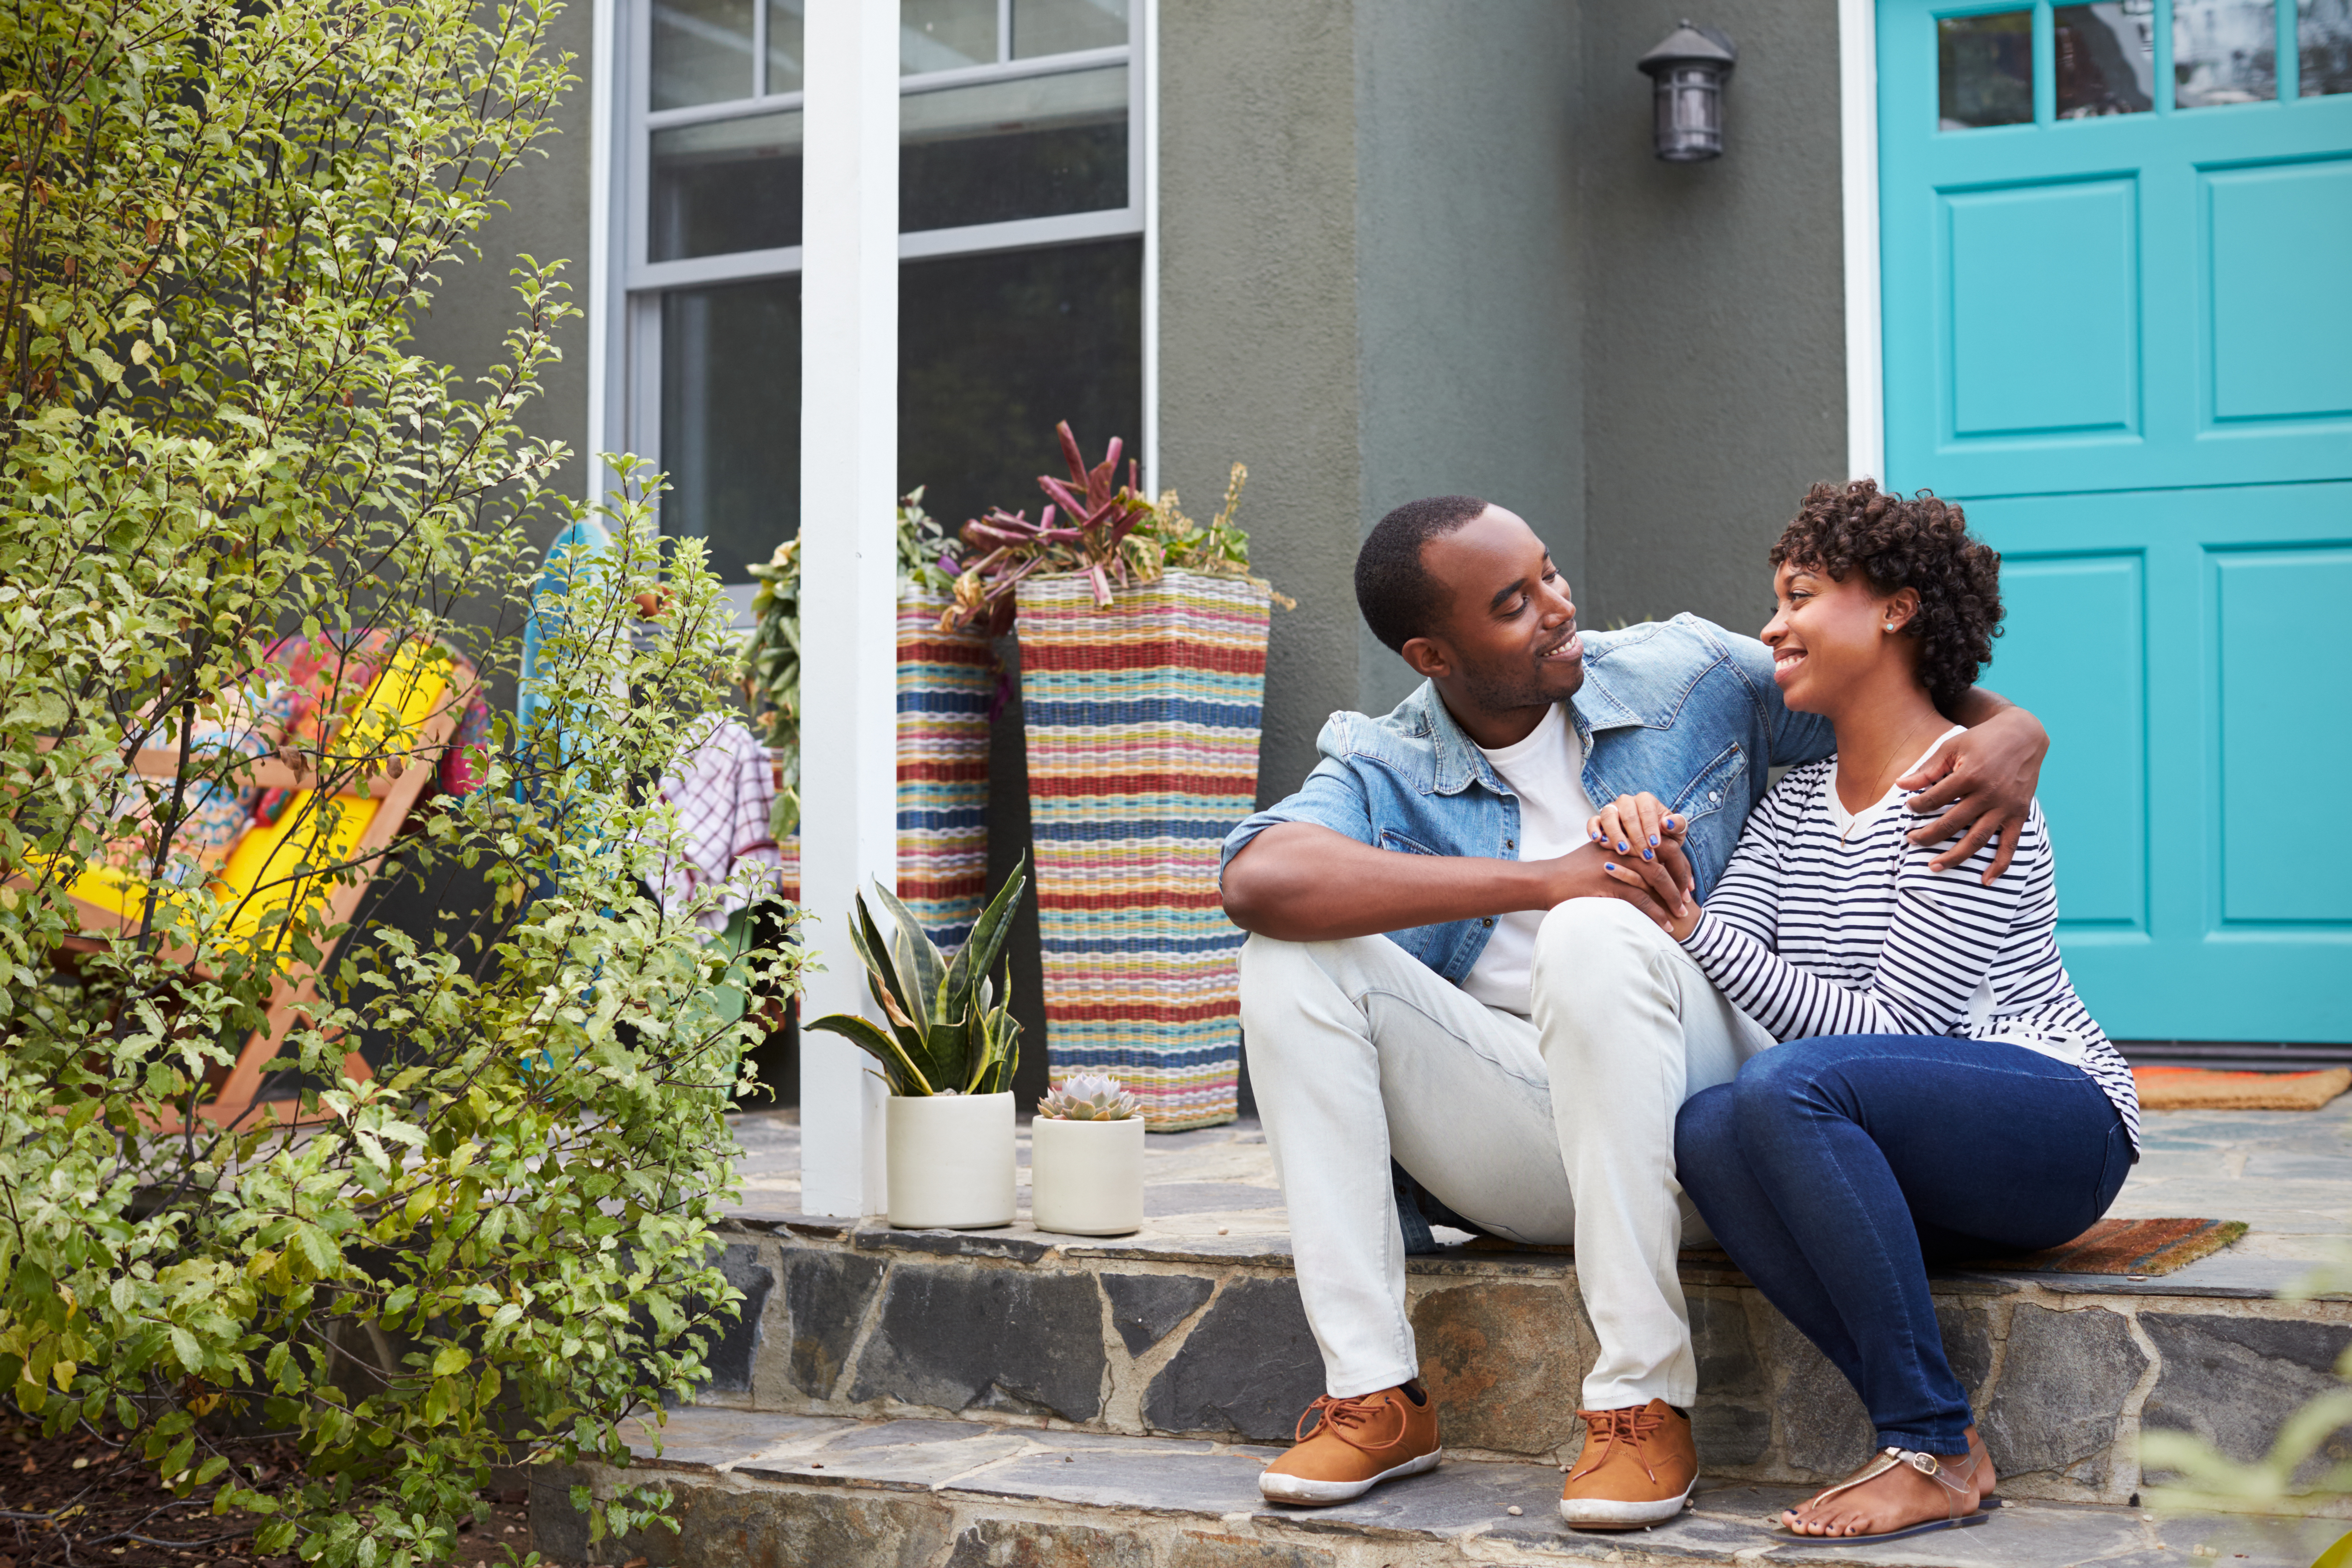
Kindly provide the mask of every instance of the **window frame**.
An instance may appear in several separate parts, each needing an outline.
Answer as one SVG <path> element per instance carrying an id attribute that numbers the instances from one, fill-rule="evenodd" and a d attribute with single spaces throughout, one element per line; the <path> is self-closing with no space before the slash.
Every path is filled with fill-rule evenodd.
<path id="1" fill-rule="evenodd" d="M 802 247 L 794 246 L 656 262 L 649 260 L 651 137 L 659 131 L 800 109 L 803 92 L 765 94 L 767 4 L 754 0 L 753 93 L 746 98 L 663 110 L 650 109 L 653 0 L 613 0 L 619 11 L 612 35 L 618 46 L 609 79 L 618 113 L 609 198 L 618 221 L 611 225 L 610 287 L 604 289 L 609 335 L 620 351 L 607 359 L 608 393 L 603 446 L 633 451 L 656 469 L 663 468 L 661 418 L 662 300 L 667 291 L 793 275 L 802 269 Z M 993 63 L 900 76 L 901 99 L 975 85 L 1125 66 L 1128 73 L 1128 200 L 1123 207 L 899 234 L 900 262 L 1034 248 L 1116 237 L 1141 237 L 1145 244 L 1147 300 L 1156 286 L 1152 226 L 1150 51 L 1156 0 L 1130 0 L 1127 44 L 1055 55 L 1010 58 L 1012 0 L 998 0 L 998 59 Z M 1150 456 L 1155 312 L 1147 301 L 1142 356 L 1147 429 L 1139 435 Z"/>

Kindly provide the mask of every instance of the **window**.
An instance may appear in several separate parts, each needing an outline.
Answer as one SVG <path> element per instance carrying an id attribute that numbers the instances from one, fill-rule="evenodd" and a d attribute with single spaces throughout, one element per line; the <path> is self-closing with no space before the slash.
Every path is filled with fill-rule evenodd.
<path id="1" fill-rule="evenodd" d="M 1035 474 L 1059 467 L 1052 424 L 1068 417 L 1091 450 L 1115 434 L 1137 447 L 1142 407 L 1139 0 L 901 0 L 900 481 L 925 487 L 928 509 L 954 525 L 992 505 L 1036 508 Z M 625 352 L 621 440 L 670 474 L 664 531 L 706 538 L 721 579 L 735 583 L 798 528 L 803 0 L 634 0 L 619 86 L 628 105 L 619 176 Z"/>

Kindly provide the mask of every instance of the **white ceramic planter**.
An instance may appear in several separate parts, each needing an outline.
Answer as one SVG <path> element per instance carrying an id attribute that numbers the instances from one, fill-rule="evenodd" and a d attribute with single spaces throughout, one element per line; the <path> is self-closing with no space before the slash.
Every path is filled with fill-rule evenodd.
<path id="1" fill-rule="evenodd" d="M 1015 1129 L 1013 1095 L 1008 1092 L 975 1096 L 891 1096 L 887 1102 L 887 1220 L 893 1226 L 908 1228 L 982 1228 L 1012 1224 L 1015 1215 Z"/>
<path id="2" fill-rule="evenodd" d="M 1032 1123 L 1032 1215 L 1039 1230 L 1086 1236 L 1123 1235 L 1139 1229 L 1142 1220 L 1143 1156 L 1146 1123 L 1140 1116 L 1117 1121 L 1075 1121 L 1039 1116 Z"/>

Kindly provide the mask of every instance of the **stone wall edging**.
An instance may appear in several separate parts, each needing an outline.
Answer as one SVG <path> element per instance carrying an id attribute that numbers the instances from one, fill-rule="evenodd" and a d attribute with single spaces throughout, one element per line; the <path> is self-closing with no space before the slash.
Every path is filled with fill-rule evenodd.
<path id="1" fill-rule="evenodd" d="M 744 1226 L 729 1237 L 731 1276 L 767 1279 L 740 1379 L 722 1374 L 702 1403 L 805 1415 L 973 1419 L 1045 1429 L 1286 1442 L 1292 1419 L 1320 1391 L 1319 1363 L 1288 1267 L 1277 1256 L 1127 1258 L 1101 1247 L 915 1247 Z M 1966 1277 L 1937 1282 L 1947 1342 L 2011 1495 L 2052 1500 L 2126 1503 L 2140 1488 L 2136 1446 L 2142 1425 L 2189 1426 L 2247 1458 L 2352 1339 L 2352 1301 L 2169 1297 Z M 1520 1257 L 1415 1259 L 1408 1291 L 1427 1383 L 1445 1408 L 1448 1449 L 1465 1458 L 1570 1463 L 1582 1445 L 1576 1389 L 1597 1349 L 1569 1258 Z M 1702 1372 L 1695 1417 L 1706 1473 L 1728 1480 L 1811 1482 L 1845 1474 L 1869 1449 L 1868 1424 L 1845 1380 L 1751 1286 L 1704 1267 L 1685 1269 Z M 2183 1349 L 2169 1363 L 2147 1321 Z"/>

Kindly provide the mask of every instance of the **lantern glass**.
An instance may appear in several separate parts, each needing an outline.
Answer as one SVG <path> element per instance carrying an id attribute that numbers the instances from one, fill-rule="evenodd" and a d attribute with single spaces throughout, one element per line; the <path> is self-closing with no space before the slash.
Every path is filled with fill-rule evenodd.
<path id="1" fill-rule="evenodd" d="M 1719 156 L 1722 151 L 1722 67 L 1707 62 L 1676 62 L 1656 71 L 1654 95 L 1655 118 L 1654 137 L 1656 157 L 1670 162 L 1703 161 Z"/>

